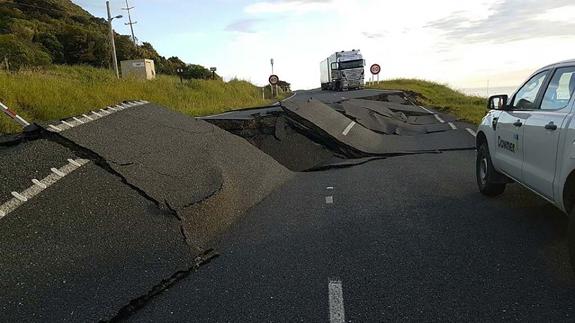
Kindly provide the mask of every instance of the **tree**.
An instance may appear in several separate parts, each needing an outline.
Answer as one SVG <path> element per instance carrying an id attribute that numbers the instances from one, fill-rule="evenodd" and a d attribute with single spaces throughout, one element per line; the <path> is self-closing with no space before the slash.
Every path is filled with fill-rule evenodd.
<path id="1" fill-rule="evenodd" d="M 38 46 L 32 43 L 19 40 L 13 35 L 0 35 L 0 59 L 4 60 L 5 57 L 9 62 L 11 70 L 15 70 L 29 66 L 41 66 L 50 64 L 52 62 L 49 54 L 45 52 Z"/>

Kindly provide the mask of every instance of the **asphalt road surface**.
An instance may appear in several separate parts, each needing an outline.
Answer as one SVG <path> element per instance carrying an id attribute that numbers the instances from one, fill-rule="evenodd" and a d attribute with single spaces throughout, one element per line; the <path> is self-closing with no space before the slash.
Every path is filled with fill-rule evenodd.
<path id="1" fill-rule="evenodd" d="M 506 320 L 545 321 L 575 321 L 575 280 L 568 262 L 566 239 L 567 218 L 554 207 L 518 185 L 509 185 L 505 194 L 497 198 L 486 198 L 477 191 L 474 173 L 475 153 L 472 149 L 400 156 L 374 160 L 348 168 L 296 173 L 232 224 L 224 233 L 206 244 L 220 255 L 149 300 L 145 306 L 119 318 L 137 322 L 172 322 L 195 321 L 218 322 L 301 321 L 322 322 L 407 320 L 412 321 L 483 321 Z M 112 318 L 119 310 L 117 303 L 127 303 L 133 295 L 145 294 L 153 285 L 193 265 L 197 250 L 188 246 L 182 237 L 180 220 L 165 209 L 158 209 L 145 193 L 123 189 L 122 179 L 90 162 L 73 170 L 43 193 L 13 213 L 0 219 L 0 260 L 5 270 L 0 275 L 0 287 L 12 293 L 0 295 L 2 314 L 1 319 L 25 318 L 29 321 L 92 321 Z M 24 177 L 44 178 L 55 171 L 38 171 L 66 165 L 78 153 L 47 141 L 40 140 L 3 149 L 0 158 L 2 164 L 0 202 L 31 185 Z M 364 90 L 349 92 L 299 91 L 291 100 L 303 101 L 312 98 L 328 103 L 386 93 L 381 91 Z M 56 257 L 50 261 L 50 270 L 37 261 L 42 243 L 50 245 Z M 83 284 L 90 275 L 99 279 L 77 296 L 64 294 Z M 453 120 L 458 135 L 474 136 L 472 126 Z M 94 228 L 110 233 L 106 238 L 94 235 Z M 62 302 L 61 298 L 76 296 L 75 304 Z M 131 166 L 130 161 L 111 165 L 116 168 Z M 437 119 L 449 122 L 450 116 L 437 114 Z M 36 305 L 28 299 L 44 295 Z M 70 272 L 70 268 L 85 268 L 85 272 Z M 82 310 L 78 313 L 68 311 L 74 305 Z M 7 282 L 27 282 L 15 287 Z M 26 317 L 29 309 L 34 309 L 34 316 Z M 130 262 L 121 261 L 130 254 Z"/>

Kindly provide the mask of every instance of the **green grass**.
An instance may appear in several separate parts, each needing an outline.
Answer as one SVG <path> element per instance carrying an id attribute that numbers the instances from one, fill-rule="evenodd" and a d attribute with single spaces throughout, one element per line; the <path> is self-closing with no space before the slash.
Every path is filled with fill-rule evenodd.
<path id="1" fill-rule="evenodd" d="M 396 80 L 383 81 L 377 84 L 369 84 L 369 88 L 410 91 L 417 93 L 417 99 L 419 104 L 452 114 L 462 120 L 476 124 L 479 124 L 486 112 L 486 98 L 475 96 L 468 96 L 445 85 L 428 81 L 413 79 L 394 79 Z"/>
<path id="2" fill-rule="evenodd" d="M 180 84 L 179 78 L 168 76 L 159 76 L 155 81 L 117 80 L 111 71 L 84 66 L 53 66 L 46 69 L 26 71 L 15 73 L 0 72 L 0 100 L 27 120 L 33 122 L 55 120 L 81 114 L 126 100 L 145 100 L 159 104 L 188 115 L 199 116 L 219 113 L 234 109 L 269 104 L 272 100 L 263 100 L 261 89 L 245 81 L 235 80 L 228 82 L 205 80 L 190 80 Z M 11 120 L 0 112 L 0 133 L 16 132 L 22 130 Z"/>

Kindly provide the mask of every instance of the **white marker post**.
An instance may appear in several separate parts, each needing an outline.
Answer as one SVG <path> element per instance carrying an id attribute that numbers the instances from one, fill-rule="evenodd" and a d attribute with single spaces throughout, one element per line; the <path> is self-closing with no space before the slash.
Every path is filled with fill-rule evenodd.
<path id="1" fill-rule="evenodd" d="M 5 105 L 1 102 L 0 103 L 0 110 L 23 127 L 26 127 L 30 125 L 31 124 L 18 115 L 13 111 L 11 110 Z"/>

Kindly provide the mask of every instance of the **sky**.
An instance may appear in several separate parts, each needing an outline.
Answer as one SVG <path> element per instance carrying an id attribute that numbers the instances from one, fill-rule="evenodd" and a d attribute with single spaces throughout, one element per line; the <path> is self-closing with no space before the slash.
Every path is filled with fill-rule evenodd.
<path id="1" fill-rule="evenodd" d="M 360 49 L 369 65 L 376 63 L 382 65 L 381 80 L 397 78 L 417 78 L 441 82 L 456 88 L 507 87 L 517 86 L 536 69 L 558 61 L 575 58 L 575 0 L 406 0 L 396 1 L 374 0 L 266 0 L 262 1 L 230 0 L 128 0 L 135 8 L 132 12 L 136 37 L 141 41 L 151 42 L 162 56 L 178 56 L 186 62 L 217 68 L 220 75 L 227 79 L 237 77 L 261 85 L 265 84 L 271 72 L 270 59 L 275 58 L 275 72 L 281 79 L 292 83 L 292 89 L 309 89 L 319 87 L 319 62 L 336 51 Z M 105 17 L 105 0 L 72 0 L 96 16 Z M 114 27 L 118 33 L 129 34 L 127 19 L 114 20 Z M 113 15 L 126 14 L 121 8 L 126 6 L 125 0 L 111 0 Z"/>

